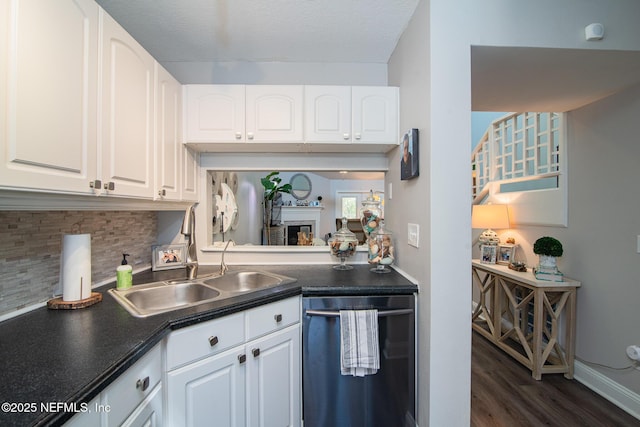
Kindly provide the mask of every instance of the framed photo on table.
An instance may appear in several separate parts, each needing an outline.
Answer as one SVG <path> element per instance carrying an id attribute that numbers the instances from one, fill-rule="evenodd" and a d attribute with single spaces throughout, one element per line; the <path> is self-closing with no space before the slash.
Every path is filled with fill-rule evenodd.
<path id="1" fill-rule="evenodd" d="M 508 265 L 514 261 L 515 257 L 516 245 L 510 244 L 502 244 L 498 246 L 497 257 L 497 263 L 499 264 Z"/>
<path id="2" fill-rule="evenodd" d="M 489 264 L 495 264 L 497 257 L 497 250 L 499 248 L 495 245 L 481 245 L 481 257 L 480 259 L 482 263 Z"/>
<path id="3" fill-rule="evenodd" d="M 158 245 L 152 246 L 152 271 L 182 268 L 186 266 L 186 244 L 171 244 L 169 245 Z"/>

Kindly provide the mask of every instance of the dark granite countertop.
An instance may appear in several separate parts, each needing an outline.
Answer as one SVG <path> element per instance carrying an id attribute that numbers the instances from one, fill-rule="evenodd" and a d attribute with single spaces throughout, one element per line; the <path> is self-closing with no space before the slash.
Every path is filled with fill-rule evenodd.
<path id="1" fill-rule="evenodd" d="M 292 296 L 411 294 L 417 291 L 417 286 L 395 271 L 387 274 L 370 273 L 370 265 L 355 265 L 352 271 L 336 271 L 329 265 L 279 265 L 274 266 L 251 266 L 252 269 L 269 271 L 297 278 L 295 283 L 145 318 L 134 318 L 107 293 L 113 283 L 93 290 L 103 294 L 102 302 L 87 308 L 75 310 L 52 310 L 40 308 L 0 323 L 0 356 L 3 366 L 0 376 L 0 403 L 16 404 L 11 409 L 35 409 L 35 411 L 7 411 L 4 405 L 0 414 L 0 426 L 61 425 L 73 414 L 61 412 L 40 412 L 41 403 L 57 402 L 76 403 L 88 402 L 173 330 Z M 185 269 L 136 273 L 133 285 L 185 277 Z M 216 272 L 216 267 L 200 266 L 200 275 Z M 234 270 L 250 267 L 234 266 Z"/>

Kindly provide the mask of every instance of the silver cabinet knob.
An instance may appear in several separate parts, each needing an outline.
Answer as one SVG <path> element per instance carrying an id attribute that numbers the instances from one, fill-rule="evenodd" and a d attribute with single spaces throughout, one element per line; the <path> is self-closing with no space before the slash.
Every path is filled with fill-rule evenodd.
<path id="1" fill-rule="evenodd" d="M 149 378 L 149 376 L 148 376 L 143 379 L 138 379 L 136 383 L 136 388 L 144 392 L 145 391 L 148 389 L 150 381 Z"/>
<path id="2" fill-rule="evenodd" d="M 242 364 L 246 362 L 246 354 L 240 354 L 242 355 L 238 355 L 238 360 L 240 364 Z"/>
<path id="3" fill-rule="evenodd" d="M 348 133 L 344 133 L 343 135 L 343 139 L 345 140 L 349 140 L 350 138 L 350 134 Z"/>
<path id="4" fill-rule="evenodd" d="M 359 133 L 355 133 L 355 135 L 354 135 L 356 140 L 360 140 L 361 138 L 361 134 Z"/>
<path id="5" fill-rule="evenodd" d="M 92 181 L 89 183 L 89 187 L 93 189 L 99 189 L 102 187 L 102 183 L 101 180 L 95 179 L 97 180 Z"/>
<path id="6" fill-rule="evenodd" d="M 163 197 L 166 196 L 166 189 L 163 189 L 158 191 L 158 195 Z"/>
<path id="7" fill-rule="evenodd" d="M 260 350 L 259 348 L 256 348 L 252 349 L 252 354 L 254 357 L 258 357 L 260 354 Z"/>
<path id="8" fill-rule="evenodd" d="M 242 133 L 240 132 L 236 132 L 235 134 L 235 138 L 238 140 L 240 140 L 242 137 Z"/>
<path id="9" fill-rule="evenodd" d="M 278 314 L 274 315 L 274 320 L 278 323 L 280 323 L 281 322 L 283 318 L 282 314 Z"/>
<path id="10" fill-rule="evenodd" d="M 247 134 L 247 138 L 251 140 L 255 137 L 254 136 L 253 132 L 248 132 Z"/>
<path id="11" fill-rule="evenodd" d="M 218 337 L 216 336 L 210 336 L 208 340 L 211 347 L 215 346 L 219 341 Z"/>
<path id="12" fill-rule="evenodd" d="M 115 183 L 113 182 L 106 182 L 105 184 L 104 182 L 104 187 L 102 187 L 106 190 L 112 191 L 115 190 Z"/>

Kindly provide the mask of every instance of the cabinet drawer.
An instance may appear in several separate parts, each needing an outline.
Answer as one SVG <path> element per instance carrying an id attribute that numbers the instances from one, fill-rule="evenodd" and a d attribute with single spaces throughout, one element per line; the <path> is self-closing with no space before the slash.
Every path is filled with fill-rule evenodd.
<path id="1" fill-rule="evenodd" d="M 251 309 L 246 311 L 247 333 L 247 341 L 257 337 L 285 327 L 300 321 L 300 314 L 301 310 L 300 301 L 300 297 L 294 297 Z"/>
<path id="2" fill-rule="evenodd" d="M 244 342 L 244 313 L 239 313 L 212 320 L 199 325 L 182 329 L 171 333 L 167 339 L 167 369 L 170 370 L 189 362 L 217 353 Z"/>
<path id="3" fill-rule="evenodd" d="M 107 388 L 102 393 L 102 403 L 110 406 L 109 412 L 105 412 L 107 426 L 118 426 L 154 388 L 160 381 L 162 372 L 161 361 L 161 347 L 158 345 L 148 353 L 131 367 Z"/>

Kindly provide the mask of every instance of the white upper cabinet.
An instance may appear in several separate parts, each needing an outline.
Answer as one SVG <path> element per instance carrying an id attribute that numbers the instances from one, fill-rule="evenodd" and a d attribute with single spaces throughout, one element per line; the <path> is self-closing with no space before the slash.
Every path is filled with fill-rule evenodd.
<path id="1" fill-rule="evenodd" d="M 81 193 L 93 193 L 88 183 L 98 178 L 96 167 L 97 127 L 98 37 L 98 7 L 93 0 L 59 0 L 55 2 L 30 0 L 0 1 L 0 185 L 6 188 L 23 188 Z"/>
<path id="2" fill-rule="evenodd" d="M 271 85 L 251 85 L 246 87 L 246 140 L 253 142 L 303 142 L 303 86 Z"/>
<path id="3" fill-rule="evenodd" d="M 102 119 L 102 175 L 107 194 L 153 198 L 153 189 L 154 107 L 155 82 L 154 77 L 154 59 L 114 20 L 107 13 L 103 13 L 103 35 L 102 46 L 103 50 Z"/>
<path id="4" fill-rule="evenodd" d="M 198 191 L 199 153 L 186 146 L 183 146 L 182 151 L 182 186 L 181 197 L 182 201 L 198 201 Z"/>
<path id="5" fill-rule="evenodd" d="M 185 134 L 187 142 L 231 142 L 236 141 L 241 142 L 245 141 L 245 85 L 186 85 L 184 90 L 185 100 L 185 119 L 186 125 Z"/>
<path id="6" fill-rule="evenodd" d="M 393 143 L 397 144 L 399 140 L 398 128 L 399 116 L 398 87 L 386 87 L 352 86 L 352 105 L 353 139 L 354 143 Z"/>
<path id="7" fill-rule="evenodd" d="M 305 86 L 304 92 L 305 100 L 305 141 L 310 142 L 346 142 L 351 141 L 352 134 L 351 117 L 351 86 Z"/>
<path id="8" fill-rule="evenodd" d="M 92 0 L 60 0 L 53 2 L 37 0 L 9 0 L 0 2 L 0 189 L 34 190 L 46 193 L 77 194 L 124 197 L 146 200 L 197 201 L 198 156 L 182 145 L 182 86 L 165 70 L 114 20 Z M 39 206 L 35 197 L 29 206 Z"/>
<path id="9" fill-rule="evenodd" d="M 157 122 L 155 156 L 155 198 L 166 200 L 181 200 L 181 155 L 184 149 L 181 138 L 181 129 L 180 125 L 182 113 L 181 109 L 182 87 L 163 67 L 156 63 L 156 79 Z"/>
<path id="10" fill-rule="evenodd" d="M 307 86 L 269 85 L 186 85 L 185 90 L 185 120 L 187 124 L 185 142 L 198 151 L 225 152 L 244 151 L 263 152 L 273 151 L 290 152 L 302 151 L 309 152 L 386 152 L 398 145 L 399 91 L 397 87 L 311 85 Z M 241 148 L 235 142 L 249 143 Z"/>

